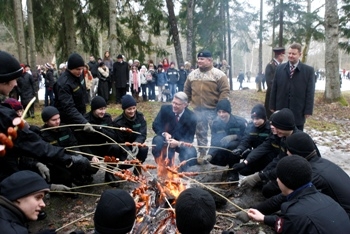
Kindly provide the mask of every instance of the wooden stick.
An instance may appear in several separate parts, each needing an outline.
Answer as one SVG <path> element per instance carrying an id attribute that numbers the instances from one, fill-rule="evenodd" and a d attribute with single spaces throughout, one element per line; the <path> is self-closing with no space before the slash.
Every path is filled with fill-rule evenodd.
<path id="1" fill-rule="evenodd" d="M 204 182 L 203 184 L 209 185 L 213 185 L 228 184 L 239 183 L 239 181 L 231 181 L 227 182 Z"/>
<path id="2" fill-rule="evenodd" d="M 29 109 L 36 99 L 36 97 L 33 97 L 26 107 L 22 114 L 21 118 L 23 121 L 26 115 L 29 110 Z"/>
<path id="3" fill-rule="evenodd" d="M 87 217 L 95 213 L 95 211 L 92 212 L 87 214 L 67 224 L 66 224 L 59 228 L 54 231 L 57 232 L 58 232 L 64 228 L 77 222 L 82 219 Z"/>
<path id="4" fill-rule="evenodd" d="M 121 180 L 117 181 L 113 181 L 101 183 L 92 184 L 80 186 L 78 186 L 70 188 L 70 190 L 85 188 L 89 187 L 100 186 L 107 185 L 113 183 L 120 183 L 127 182 L 127 180 Z"/>
<path id="5" fill-rule="evenodd" d="M 105 159 L 103 157 L 92 154 L 87 153 L 79 151 L 68 149 L 65 151 L 72 152 L 77 154 L 88 155 L 86 156 L 96 157 L 100 159 L 104 159 L 103 160 Z"/>
<path id="6" fill-rule="evenodd" d="M 247 211 L 241 207 L 236 204 L 232 202 L 227 198 L 219 193 L 212 189 L 208 186 L 200 182 L 185 175 L 182 176 L 204 187 L 221 197 L 227 201 L 238 209 L 247 213 Z"/>
<path id="7" fill-rule="evenodd" d="M 41 131 L 45 131 L 59 128 L 70 127 L 83 127 L 86 125 L 84 124 L 65 124 L 67 125 L 62 125 L 53 127 L 49 127 L 47 128 L 41 129 Z M 121 128 L 109 126 L 104 125 L 92 124 L 91 125 L 91 126 L 98 127 L 108 128 L 111 129 L 123 131 L 126 131 L 122 129 L 124 128 L 123 127 Z M 140 133 L 135 131 L 131 131 L 129 132 L 134 133 L 140 135 L 142 134 Z"/>
<path id="8" fill-rule="evenodd" d="M 216 216 L 225 216 L 229 217 L 236 218 L 236 215 L 234 214 L 223 213 L 216 211 Z"/>
<path id="9" fill-rule="evenodd" d="M 93 144 L 89 144 L 77 145 L 65 147 L 65 149 L 77 148 L 82 147 L 96 147 L 108 145 L 115 145 L 115 143 L 107 142 L 109 143 Z M 126 143 L 117 143 L 120 145 L 126 145 Z M 154 145 L 150 144 L 152 145 L 147 145 L 148 147 L 152 147 L 156 145 Z"/>
<path id="10" fill-rule="evenodd" d="M 61 193 L 74 194 L 78 194 L 82 195 L 91 196 L 99 197 L 102 195 L 97 194 L 87 193 L 77 192 L 61 191 L 50 191 L 50 193 Z"/>

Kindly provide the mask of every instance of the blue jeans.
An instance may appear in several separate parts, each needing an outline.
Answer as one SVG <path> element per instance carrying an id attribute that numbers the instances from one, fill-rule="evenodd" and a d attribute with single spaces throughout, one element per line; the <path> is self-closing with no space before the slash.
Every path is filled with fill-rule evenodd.
<path id="1" fill-rule="evenodd" d="M 170 96 L 171 94 L 170 98 L 170 102 L 172 100 L 176 92 L 177 86 L 177 84 L 168 83 L 170 91 Z"/>

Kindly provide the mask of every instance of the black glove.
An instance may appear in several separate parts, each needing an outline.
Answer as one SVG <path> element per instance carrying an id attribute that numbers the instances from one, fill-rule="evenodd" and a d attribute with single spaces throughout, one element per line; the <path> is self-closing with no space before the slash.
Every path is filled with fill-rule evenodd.
<path id="1" fill-rule="evenodd" d="M 241 155 L 242 158 L 245 158 L 250 154 L 251 150 L 252 149 L 246 149 Z"/>
<path id="2" fill-rule="evenodd" d="M 89 160 L 81 155 L 76 155 L 71 157 L 72 161 L 71 165 L 67 167 L 75 171 L 82 172 L 84 172 L 88 170 L 91 166 Z"/>
<path id="3" fill-rule="evenodd" d="M 232 153 L 234 156 L 238 156 L 241 157 L 242 151 L 241 149 L 234 149 L 232 152 Z"/>
<path id="4" fill-rule="evenodd" d="M 239 163 L 237 163 L 232 166 L 234 167 L 232 167 L 234 171 L 239 171 L 245 168 L 246 166 L 247 165 L 243 162 Z"/>

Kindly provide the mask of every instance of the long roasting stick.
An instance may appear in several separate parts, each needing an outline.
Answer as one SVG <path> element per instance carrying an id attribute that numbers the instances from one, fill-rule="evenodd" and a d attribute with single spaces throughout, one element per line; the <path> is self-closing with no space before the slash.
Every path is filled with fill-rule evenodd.
<path id="1" fill-rule="evenodd" d="M 54 231 L 57 232 L 58 232 L 64 228 L 77 222 L 82 219 L 94 214 L 96 212 L 94 211 L 92 212 L 87 214 L 67 224 L 66 224 L 59 228 Z"/>
<path id="2" fill-rule="evenodd" d="M 121 127 L 121 128 L 109 126 L 104 125 L 92 124 L 91 125 L 91 126 L 98 127 L 108 128 L 111 129 L 123 131 L 129 131 L 136 134 L 141 135 L 141 133 L 135 131 L 129 130 L 126 128 Z M 63 125 L 41 129 L 41 131 L 45 131 L 59 128 L 70 127 L 83 127 L 86 125 L 84 124 L 65 124 L 67 125 Z"/>

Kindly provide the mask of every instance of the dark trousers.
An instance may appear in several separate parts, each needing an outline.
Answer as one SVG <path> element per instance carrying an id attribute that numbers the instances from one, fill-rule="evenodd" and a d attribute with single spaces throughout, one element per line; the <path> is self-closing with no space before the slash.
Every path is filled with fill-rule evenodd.
<path id="1" fill-rule="evenodd" d="M 45 106 L 50 106 L 48 105 L 53 106 L 54 104 L 54 96 L 52 88 L 46 87 L 45 90 Z M 48 100 L 48 99 L 50 99 L 50 105 Z"/>
<path id="2" fill-rule="evenodd" d="M 125 87 L 123 88 L 119 87 L 114 88 L 116 89 L 116 101 L 117 105 L 119 103 L 120 105 L 121 101 L 122 96 L 124 96 L 126 94 L 127 90 L 127 88 Z"/>
<path id="3" fill-rule="evenodd" d="M 155 100 L 156 96 L 155 95 L 155 82 L 150 82 L 146 85 L 148 85 L 148 96 L 149 100 Z"/>
<path id="4" fill-rule="evenodd" d="M 101 79 L 99 80 L 98 89 L 98 95 L 102 97 L 106 102 L 107 104 L 109 97 L 109 85 L 107 80 L 103 80 Z"/>
<path id="5" fill-rule="evenodd" d="M 143 101 L 146 101 L 147 99 L 147 86 L 149 85 L 145 84 L 141 84 L 142 95 Z"/>

